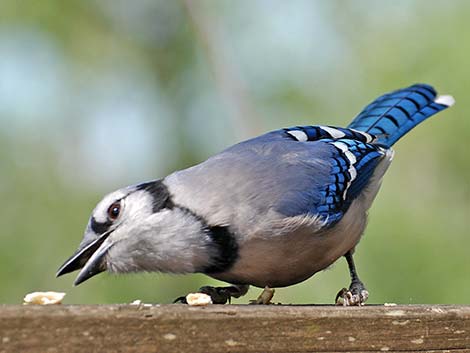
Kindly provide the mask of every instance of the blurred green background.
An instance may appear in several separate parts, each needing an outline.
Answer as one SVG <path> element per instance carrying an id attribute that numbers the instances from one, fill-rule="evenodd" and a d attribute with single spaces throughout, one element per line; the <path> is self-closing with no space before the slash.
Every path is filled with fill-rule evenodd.
<path id="1" fill-rule="evenodd" d="M 277 128 L 303 124 L 327 124 L 345 126 L 363 106 L 382 93 L 418 82 L 432 83 L 440 92 L 454 95 L 457 105 L 424 123 L 396 145 L 396 157 L 371 212 L 369 225 L 355 255 L 359 272 L 371 294 L 369 303 L 470 303 L 470 155 L 467 143 L 470 138 L 470 39 L 470 1 L 193 1 L 123 1 L 1 0 L 0 5 L 0 199 L 0 303 L 19 303 L 27 292 L 42 290 L 67 291 L 66 303 L 127 303 L 135 299 L 164 303 L 206 284 L 221 284 L 202 275 L 172 276 L 160 274 L 122 275 L 103 274 L 73 288 L 74 274 L 55 279 L 56 268 L 76 249 L 92 209 L 105 193 L 129 184 L 165 176 L 175 170 L 193 165 L 237 141 Z M 345 260 L 341 259 L 329 269 L 296 286 L 277 290 L 275 301 L 286 303 L 332 303 L 337 290 L 350 284 Z M 252 289 L 246 298 L 234 301 L 241 304 L 257 296 L 259 289 Z"/>

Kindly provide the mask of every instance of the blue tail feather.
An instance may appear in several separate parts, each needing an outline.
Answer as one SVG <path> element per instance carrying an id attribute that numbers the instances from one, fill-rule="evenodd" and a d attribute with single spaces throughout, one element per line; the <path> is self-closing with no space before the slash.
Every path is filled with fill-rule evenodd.
<path id="1" fill-rule="evenodd" d="M 432 86 L 425 84 L 416 84 L 406 88 L 397 90 L 384 95 L 375 100 L 363 109 L 351 123 L 348 128 L 362 131 L 377 136 L 377 142 L 390 147 L 410 130 L 423 121 L 433 115 L 451 106 L 455 102 L 451 96 L 445 96 L 437 97 L 437 93 Z"/>

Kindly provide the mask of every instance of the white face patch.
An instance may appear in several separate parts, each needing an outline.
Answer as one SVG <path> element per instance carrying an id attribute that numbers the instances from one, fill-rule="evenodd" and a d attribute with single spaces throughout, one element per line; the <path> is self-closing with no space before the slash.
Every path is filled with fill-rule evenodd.
<path id="1" fill-rule="evenodd" d="M 127 196 L 125 200 L 126 204 L 126 209 L 125 220 L 129 221 L 141 219 L 148 217 L 153 214 L 153 198 L 149 193 L 144 190 L 138 190 L 131 193 Z"/>
<path id="2" fill-rule="evenodd" d="M 304 142 L 308 141 L 308 137 L 306 133 L 302 131 L 298 130 L 293 130 L 286 132 L 288 133 L 299 141 L 302 142 Z"/>
<path id="3" fill-rule="evenodd" d="M 332 138 L 337 139 L 341 138 L 345 136 L 345 133 L 337 129 L 325 126 L 319 126 L 319 128 L 320 128 L 328 133 Z"/>
<path id="4" fill-rule="evenodd" d="M 190 273 L 206 266 L 210 258 L 212 249 L 208 244 L 210 239 L 203 229 L 202 223 L 187 211 L 177 208 L 164 210 L 155 213 L 146 205 L 146 201 L 140 202 L 140 206 L 135 204 L 135 200 L 127 204 L 133 204 L 134 209 L 139 209 L 138 213 L 134 212 L 134 217 L 131 222 L 126 222 L 109 237 L 115 244 L 110 248 L 107 259 L 108 270 L 119 273 L 143 271 L 155 271 L 171 273 Z"/>

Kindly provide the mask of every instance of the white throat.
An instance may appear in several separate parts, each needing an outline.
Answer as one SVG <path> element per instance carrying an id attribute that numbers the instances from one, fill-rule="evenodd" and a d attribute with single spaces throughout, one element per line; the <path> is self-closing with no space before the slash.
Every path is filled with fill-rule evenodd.
<path id="1" fill-rule="evenodd" d="M 145 271 L 152 272 L 191 273 L 196 272 L 205 267 L 210 260 L 210 239 L 204 229 L 204 224 L 188 211 L 177 207 L 172 209 L 165 209 L 150 215 L 143 221 L 124 227 L 121 231 L 127 231 L 116 242 L 109 251 L 107 258 L 107 267 L 110 272 L 134 272 Z"/>

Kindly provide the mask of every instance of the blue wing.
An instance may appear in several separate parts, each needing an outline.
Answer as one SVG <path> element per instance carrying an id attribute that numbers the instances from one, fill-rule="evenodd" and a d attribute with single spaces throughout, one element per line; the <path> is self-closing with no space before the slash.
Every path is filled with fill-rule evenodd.
<path id="1" fill-rule="evenodd" d="M 325 126 L 318 125 L 314 126 L 298 126 L 275 131 L 270 134 L 280 134 L 285 137 L 301 142 L 312 141 L 316 141 L 324 139 L 339 139 L 339 138 L 356 140 L 369 143 L 374 141 L 377 139 L 374 135 L 350 128 L 345 128 L 330 126 Z"/>
<path id="2" fill-rule="evenodd" d="M 347 139 L 329 140 L 327 139 L 323 142 L 332 144 L 336 148 L 330 160 L 331 166 L 329 177 L 329 183 L 325 185 L 320 191 L 322 199 L 316 210 L 317 213 L 327 220 L 327 225 L 330 226 L 340 220 L 351 204 L 353 200 L 357 198 L 367 185 L 377 166 L 385 155 L 386 151 L 378 145 L 371 144 L 360 141 Z"/>
<path id="3" fill-rule="evenodd" d="M 432 86 L 424 84 L 416 84 L 409 87 L 397 90 L 379 97 L 363 109 L 351 123 L 348 128 L 357 130 L 372 134 L 377 136 L 377 142 L 389 147 L 391 146 L 411 129 L 426 119 L 452 105 L 455 102 L 451 96 L 443 96 L 437 97 L 437 93 Z"/>
<path id="4" fill-rule="evenodd" d="M 282 186 L 283 195 L 279 200 L 276 209 L 289 216 L 308 213 L 319 215 L 325 219 L 327 226 L 332 226 L 341 219 L 351 204 L 369 184 L 371 177 L 379 164 L 387 153 L 387 149 L 412 128 L 429 117 L 453 104 L 455 100 L 450 96 L 438 96 L 433 87 L 423 84 L 417 84 L 381 96 L 366 107 L 347 128 L 328 126 L 300 126 L 274 131 L 239 145 L 251 146 L 254 151 L 266 153 L 260 146 L 269 146 L 270 164 L 276 168 L 276 179 Z M 286 164 L 286 160 L 290 161 L 289 171 L 283 174 Z M 272 192 L 272 188 L 267 194 L 271 197 L 280 193 Z M 295 156 L 295 163 L 291 161 L 291 156 Z M 255 163 L 260 164 L 260 155 Z M 284 142 L 274 148 L 280 141 Z M 264 180 L 271 180 L 266 176 Z"/>
<path id="5" fill-rule="evenodd" d="M 356 130 L 329 126 L 299 126 L 276 131 L 271 133 L 293 141 L 306 143 L 306 148 L 311 142 L 320 141 L 323 147 L 316 144 L 317 148 L 330 148 L 331 152 L 325 161 L 328 166 L 327 177 L 323 184 L 318 186 L 314 193 L 316 202 L 310 206 L 309 213 L 317 214 L 325 219 L 327 226 L 331 226 L 341 219 L 353 201 L 367 185 L 377 166 L 385 155 L 387 151 L 379 145 L 373 143 L 377 138 L 373 135 Z M 305 194 L 309 194 L 310 190 L 305 190 Z"/>

